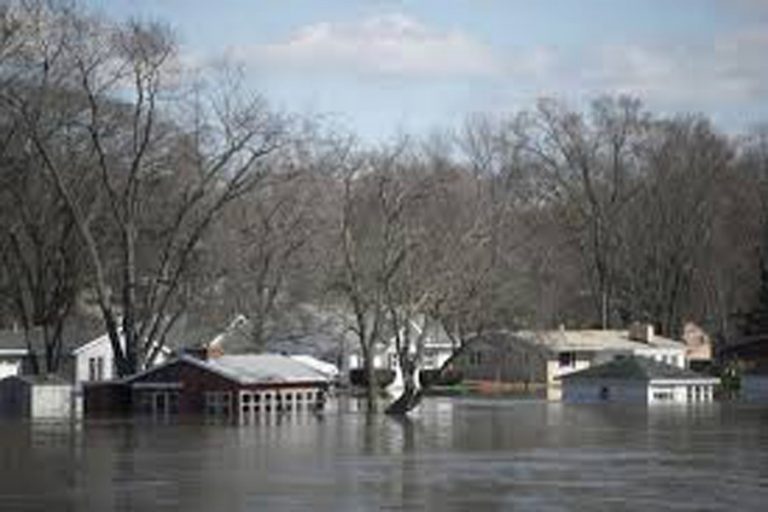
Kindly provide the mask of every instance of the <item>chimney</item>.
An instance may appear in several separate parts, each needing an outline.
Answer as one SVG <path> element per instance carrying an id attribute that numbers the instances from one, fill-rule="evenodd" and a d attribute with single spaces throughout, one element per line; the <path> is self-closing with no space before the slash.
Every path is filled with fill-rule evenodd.
<path id="1" fill-rule="evenodd" d="M 652 324 L 636 322 L 633 322 L 629 329 L 629 337 L 631 340 L 641 342 L 646 344 L 652 342 L 654 335 L 654 328 Z"/>

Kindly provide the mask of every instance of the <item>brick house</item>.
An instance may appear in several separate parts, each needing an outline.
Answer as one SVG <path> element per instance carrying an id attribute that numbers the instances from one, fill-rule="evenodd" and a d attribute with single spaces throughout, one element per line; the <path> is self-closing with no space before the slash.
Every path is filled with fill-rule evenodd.
<path id="1" fill-rule="evenodd" d="M 246 421 L 258 415 L 321 409 L 324 405 L 329 384 L 328 378 L 310 367 L 285 356 L 277 354 L 223 356 L 206 361 L 187 355 L 166 362 L 158 366 L 123 380 L 101 383 L 85 383 L 84 388 L 84 412 L 86 416 L 118 414 L 135 414 L 168 417 L 183 415 L 204 415 L 236 419 Z"/>

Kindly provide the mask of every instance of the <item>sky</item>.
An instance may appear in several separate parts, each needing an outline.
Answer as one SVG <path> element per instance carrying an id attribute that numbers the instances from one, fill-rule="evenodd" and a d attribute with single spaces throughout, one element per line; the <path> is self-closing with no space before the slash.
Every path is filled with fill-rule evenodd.
<path id="1" fill-rule="evenodd" d="M 250 85 L 281 110 L 322 115 L 370 140 L 386 139 L 404 132 L 426 134 L 433 130 L 456 127 L 474 113 L 504 113 L 532 107 L 539 97 L 556 97 L 579 109 L 601 94 L 630 94 L 641 99 L 649 109 L 660 114 L 703 113 L 728 132 L 740 132 L 768 118 L 768 0 L 214 0 L 90 0 L 100 11 L 117 18 L 133 17 L 167 22 L 176 31 L 184 59 L 201 64 L 227 59 L 242 65 Z"/>

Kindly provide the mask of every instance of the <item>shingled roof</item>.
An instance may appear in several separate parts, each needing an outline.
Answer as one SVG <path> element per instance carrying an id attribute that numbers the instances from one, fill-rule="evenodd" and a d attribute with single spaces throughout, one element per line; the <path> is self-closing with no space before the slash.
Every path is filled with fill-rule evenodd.
<path id="1" fill-rule="evenodd" d="M 644 357 L 625 357 L 562 376 L 561 380 L 574 379 L 609 379 L 642 381 L 661 380 L 673 380 L 711 379 L 711 377 L 692 371 Z"/>

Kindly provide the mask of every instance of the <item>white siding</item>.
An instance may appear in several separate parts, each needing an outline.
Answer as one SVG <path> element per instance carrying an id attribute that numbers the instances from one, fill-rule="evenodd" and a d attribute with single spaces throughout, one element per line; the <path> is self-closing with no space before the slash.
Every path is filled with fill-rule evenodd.
<path id="1" fill-rule="evenodd" d="M 81 348 L 76 354 L 75 379 L 76 383 L 86 382 L 94 380 L 111 380 L 114 376 L 114 360 L 111 345 L 107 335 L 103 335 L 87 345 Z M 102 370 L 102 374 L 100 379 L 91 374 L 91 365 L 95 363 L 101 359 Z"/>
<path id="2" fill-rule="evenodd" d="M 32 386 L 30 414 L 34 418 L 65 418 L 69 416 L 71 411 L 72 397 L 72 387 L 68 385 L 36 385 Z"/>

